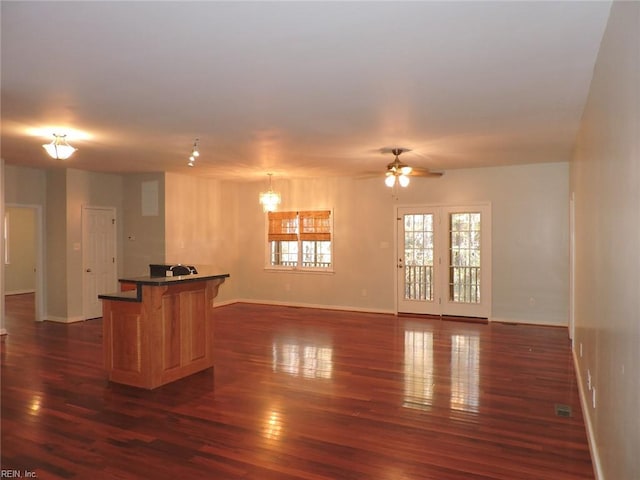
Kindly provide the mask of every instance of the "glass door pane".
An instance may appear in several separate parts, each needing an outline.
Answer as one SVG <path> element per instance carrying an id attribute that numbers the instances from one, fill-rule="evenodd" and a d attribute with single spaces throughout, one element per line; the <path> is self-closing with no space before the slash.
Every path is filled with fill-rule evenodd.
<path id="1" fill-rule="evenodd" d="M 422 300 L 433 301 L 434 295 L 433 281 L 434 259 L 434 241 L 433 214 L 406 214 L 404 218 L 404 296 L 405 300 Z"/>
<path id="2" fill-rule="evenodd" d="M 464 212 L 462 213 L 451 213 L 449 217 L 450 230 L 449 235 L 449 289 L 449 302 L 480 304 L 481 280 L 481 251 L 480 247 L 481 229 L 481 214 L 477 212 Z"/>

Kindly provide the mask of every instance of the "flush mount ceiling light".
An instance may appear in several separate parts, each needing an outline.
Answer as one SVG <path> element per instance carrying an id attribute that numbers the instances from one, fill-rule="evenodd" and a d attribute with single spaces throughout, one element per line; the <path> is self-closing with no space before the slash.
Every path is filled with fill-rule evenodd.
<path id="1" fill-rule="evenodd" d="M 52 158 L 64 160 L 69 158 L 77 149 L 68 144 L 66 140 L 66 135 L 53 134 L 54 140 L 49 144 L 44 144 L 43 147 Z"/>
<path id="2" fill-rule="evenodd" d="M 196 158 L 200 156 L 199 149 L 199 140 L 197 137 L 194 141 L 191 154 L 189 158 L 188 166 L 192 168 L 195 164 L 195 162 Z"/>
<path id="3" fill-rule="evenodd" d="M 269 182 L 269 190 L 265 192 L 260 193 L 259 200 L 260 204 L 262 204 L 264 212 L 272 212 L 276 210 L 278 205 L 281 203 L 281 196 L 278 192 L 273 191 L 271 183 L 272 174 L 268 172 Z"/>

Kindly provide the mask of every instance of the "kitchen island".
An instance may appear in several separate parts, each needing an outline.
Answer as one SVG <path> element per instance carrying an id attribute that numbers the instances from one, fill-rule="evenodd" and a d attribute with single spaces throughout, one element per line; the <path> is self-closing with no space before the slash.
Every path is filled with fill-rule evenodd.
<path id="1" fill-rule="evenodd" d="M 99 295 L 103 305 L 103 337 L 104 363 L 110 381 L 148 389 L 152 389 L 209 368 L 213 366 L 213 339 L 214 335 L 213 302 L 220 286 L 230 274 L 212 272 L 168 277 L 146 276 L 119 279 L 123 291 Z"/>

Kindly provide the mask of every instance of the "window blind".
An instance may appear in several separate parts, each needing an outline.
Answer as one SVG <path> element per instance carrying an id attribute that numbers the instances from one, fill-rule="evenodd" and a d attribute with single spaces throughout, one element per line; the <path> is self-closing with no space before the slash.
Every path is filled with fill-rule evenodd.
<path id="1" fill-rule="evenodd" d="M 297 228 L 297 212 L 269 212 L 268 215 L 269 228 L 268 233 L 268 241 L 298 241 Z"/>
<path id="2" fill-rule="evenodd" d="M 305 241 L 331 241 L 331 233 L 330 210 L 323 210 L 321 211 L 281 212 L 268 212 L 268 219 L 269 224 L 268 237 L 268 241 L 296 241 L 299 239 Z"/>
<path id="3" fill-rule="evenodd" d="M 304 241 L 330 241 L 331 237 L 330 210 L 325 210 L 323 211 L 302 211 L 298 213 L 300 224 L 300 239 Z"/>

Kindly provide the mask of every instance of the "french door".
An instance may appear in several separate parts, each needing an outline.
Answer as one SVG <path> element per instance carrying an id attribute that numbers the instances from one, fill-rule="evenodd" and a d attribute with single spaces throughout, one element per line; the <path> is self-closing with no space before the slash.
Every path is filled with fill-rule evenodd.
<path id="1" fill-rule="evenodd" d="M 489 203 L 476 205 L 401 207 L 397 209 L 397 297 L 398 312 L 439 315 L 463 316 L 488 318 L 491 313 L 491 220 Z"/>

